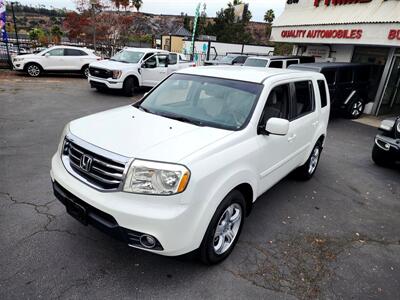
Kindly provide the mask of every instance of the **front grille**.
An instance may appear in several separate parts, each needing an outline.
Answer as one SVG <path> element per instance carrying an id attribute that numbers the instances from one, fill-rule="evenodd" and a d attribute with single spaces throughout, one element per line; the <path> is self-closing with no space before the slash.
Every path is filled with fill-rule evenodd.
<path id="1" fill-rule="evenodd" d="M 116 190 L 121 188 L 123 182 L 125 166 L 127 162 L 122 159 L 118 161 L 106 157 L 88 149 L 81 145 L 71 139 L 66 138 L 64 142 L 63 153 L 63 160 L 65 165 L 67 164 L 74 173 L 75 177 L 82 178 L 88 183 L 89 183 L 95 187 L 104 190 Z"/>
<path id="2" fill-rule="evenodd" d="M 89 67 L 89 72 L 91 76 L 102 78 L 106 78 L 105 79 L 113 77 L 112 76 L 112 71 L 104 69 L 93 67 Z"/>

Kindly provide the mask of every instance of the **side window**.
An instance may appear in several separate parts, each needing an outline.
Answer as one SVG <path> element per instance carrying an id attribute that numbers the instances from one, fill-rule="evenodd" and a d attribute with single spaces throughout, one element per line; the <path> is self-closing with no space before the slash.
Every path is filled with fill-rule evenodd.
<path id="1" fill-rule="evenodd" d="M 63 56 L 64 54 L 64 49 L 60 48 L 62 49 L 54 49 L 47 52 L 46 54 L 49 54 L 51 56 Z"/>
<path id="2" fill-rule="evenodd" d="M 236 60 L 236 62 L 242 64 L 246 61 L 247 57 L 245 56 L 239 56 Z"/>
<path id="3" fill-rule="evenodd" d="M 169 56 L 169 65 L 173 65 L 177 64 L 177 54 L 173 53 L 170 53 Z"/>
<path id="4" fill-rule="evenodd" d="M 273 68 L 283 68 L 283 61 L 271 61 L 268 67 Z"/>
<path id="5" fill-rule="evenodd" d="M 267 100 L 261 119 L 260 123 L 263 125 L 271 118 L 275 117 L 278 118 L 288 119 L 289 115 L 289 102 L 290 88 L 289 84 L 285 84 L 273 88 L 268 96 Z"/>
<path id="6" fill-rule="evenodd" d="M 286 63 L 286 67 L 287 67 L 294 64 L 298 64 L 299 62 L 299 60 L 295 59 L 297 60 L 287 60 Z"/>
<path id="7" fill-rule="evenodd" d="M 352 69 L 348 68 L 343 69 L 339 70 L 339 83 L 347 83 L 352 82 L 352 76 L 353 74 Z"/>
<path id="8" fill-rule="evenodd" d="M 142 61 L 144 61 L 151 56 L 155 54 L 153 53 L 149 52 L 151 53 L 146 53 L 143 58 Z"/>
<path id="9" fill-rule="evenodd" d="M 318 80 L 318 86 L 320 94 L 321 100 L 321 107 L 325 107 L 327 104 L 327 93 L 325 85 L 325 82 L 322 80 Z"/>
<path id="10" fill-rule="evenodd" d="M 334 84 L 335 82 L 335 78 L 336 72 L 333 70 L 326 70 L 328 71 L 323 71 L 322 73 L 325 77 L 326 79 L 328 84 Z"/>
<path id="11" fill-rule="evenodd" d="M 157 56 L 158 62 L 157 67 L 166 67 L 167 65 L 167 55 L 159 55 Z"/>
<path id="12" fill-rule="evenodd" d="M 359 67 L 355 70 L 354 77 L 354 81 L 359 82 L 368 82 L 370 77 L 370 68 L 368 67 Z"/>
<path id="13" fill-rule="evenodd" d="M 311 81 L 299 81 L 294 83 L 295 93 L 293 108 L 291 119 L 295 119 L 299 117 L 309 113 L 313 111 L 315 106 L 314 102 L 313 91 L 313 86 Z"/>
<path id="14" fill-rule="evenodd" d="M 157 66 L 157 61 L 156 56 L 153 56 L 149 58 L 145 61 L 145 64 L 146 68 L 156 68 Z"/>
<path id="15" fill-rule="evenodd" d="M 76 49 L 65 49 L 64 51 L 64 55 L 67 56 L 84 56 L 88 54 L 83 51 Z"/>

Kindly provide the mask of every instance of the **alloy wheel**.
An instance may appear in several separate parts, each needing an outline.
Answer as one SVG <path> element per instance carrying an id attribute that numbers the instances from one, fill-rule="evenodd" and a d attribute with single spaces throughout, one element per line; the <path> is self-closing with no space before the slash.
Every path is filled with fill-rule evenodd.
<path id="1" fill-rule="evenodd" d="M 363 107 L 363 103 L 360 101 L 356 101 L 353 105 L 352 110 L 352 114 L 354 117 L 358 116 L 362 113 Z"/>
<path id="2" fill-rule="evenodd" d="M 229 206 L 226 209 L 219 220 L 214 234 L 213 244 L 214 250 L 216 254 L 220 255 L 226 252 L 232 245 L 239 231 L 241 225 L 242 213 L 242 209 L 240 205 L 236 203 L 234 203 Z"/>
<path id="3" fill-rule="evenodd" d="M 28 74 L 33 77 L 37 77 L 40 73 L 40 68 L 38 66 L 34 65 L 30 65 L 27 70 Z"/>
<path id="4" fill-rule="evenodd" d="M 309 163 L 308 172 L 309 174 L 313 174 L 318 164 L 319 157 L 320 153 L 320 150 L 317 146 L 313 151 L 311 155 Z"/>

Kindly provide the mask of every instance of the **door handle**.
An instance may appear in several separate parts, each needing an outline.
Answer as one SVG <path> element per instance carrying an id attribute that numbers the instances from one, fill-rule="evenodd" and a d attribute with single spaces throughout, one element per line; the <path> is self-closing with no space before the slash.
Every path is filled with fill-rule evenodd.
<path id="1" fill-rule="evenodd" d="M 288 138 L 288 141 L 291 142 L 298 136 L 295 134 L 294 134 L 292 135 Z"/>

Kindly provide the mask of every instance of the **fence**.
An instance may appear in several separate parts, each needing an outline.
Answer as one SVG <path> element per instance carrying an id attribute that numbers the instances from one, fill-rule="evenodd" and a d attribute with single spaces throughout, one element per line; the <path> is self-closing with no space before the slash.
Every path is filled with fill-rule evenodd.
<path id="1" fill-rule="evenodd" d="M 49 44 L 44 46 L 40 45 L 36 42 L 29 39 L 19 39 L 18 41 L 14 38 L 10 38 L 8 44 L 4 42 L 0 41 L 0 68 L 11 68 L 11 60 L 13 56 L 18 55 L 18 51 L 21 54 L 36 53 L 53 44 Z M 123 45 L 114 45 L 110 43 L 104 43 L 100 42 L 96 44 L 96 53 L 103 58 L 107 58 L 111 57 L 114 53 L 126 46 L 133 47 L 144 48 L 148 48 L 152 47 L 152 44 L 147 42 L 129 42 Z M 93 44 L 81 42 L 74 42 L 63 41 L 57 45 L 84 47 L 93 49 Z M 8 53 L 7 50 L 7 45 L 8 47 Z"/>

